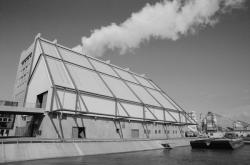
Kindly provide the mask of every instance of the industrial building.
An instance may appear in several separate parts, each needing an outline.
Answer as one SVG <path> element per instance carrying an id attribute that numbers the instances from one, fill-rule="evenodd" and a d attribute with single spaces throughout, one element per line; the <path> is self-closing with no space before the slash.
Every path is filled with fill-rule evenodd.
<path id="1" fill-rule="evenodd" d="M 42 108 L 44 113 L 41 115 L 35 115 L 31 116 L 23 115 L 17 117 L 13 131 L 16 136 L 28 136 L 44 138 L 62 138 L 60 139 L 75 138 L 104 139 L 116 139 L 145 138 L 156 139 L 182 137 L 187 126 L 195 123 L 179 105 L 172 99 L 157 85 L 152 80 L 145 76 L 137 74 L 127 69 L 122 68 L 81 53 L 77 52 L 58 44 L 56 40 L 52 42 L 45 39 L 38 35 L 28 49 L 22 53 L 19 64 L 14 92 L 15 101 L 21 102 L 24 107 L 37 108 Z"/>

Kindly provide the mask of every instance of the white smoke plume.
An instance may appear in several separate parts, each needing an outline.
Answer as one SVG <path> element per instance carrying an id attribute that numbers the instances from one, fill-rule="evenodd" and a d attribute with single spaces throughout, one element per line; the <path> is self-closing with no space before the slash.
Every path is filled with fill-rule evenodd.
<path id="1" fill-rule="evenodd" d="M 121 54 L 122 54 L 129 50 L 139 47 L 140 44 L 151 39 L 159 39 L 163 40 L 165 39 L 176 40 L 182 36 L 187 34 L 196 32 L 199 28 L 207 26 L 212 26 L 218 22 L 218 15 L 229 12 L 235 8 L 242 8 L 245 0 L 175 0 L 171 1 L 163 0 L 165 1 L 158 2 L 153 5 L 147 4 L 138 12 L 132 13 L 131 17 L 120 24 L 113 23 L 110 25 L 99 29 L 95 29 L 89 37 L 82 37 L 82 44 L 84 52 L 85 53 L 92 56 L 102 56 L 108 48 L 112 50 L 119 49 Z"/>

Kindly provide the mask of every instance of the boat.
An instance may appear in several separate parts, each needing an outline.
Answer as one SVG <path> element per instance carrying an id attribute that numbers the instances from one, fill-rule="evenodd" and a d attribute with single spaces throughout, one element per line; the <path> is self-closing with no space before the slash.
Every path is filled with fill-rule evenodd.
<path id="1" fill-rule="evenodd" d="M 237 134 L 228 132 L 230 133 L 225 133 L 225 136 L 222 138 L 211 138 L 198 140 L 190 141 L 190 144 L 192 148 L 196 148 L 213 149 L 235 149 L 240 147 L 244 144 L 243 139 L 239 138 L 238 138 Z"/>
<path id="2" fill-rule="evenodd" d="M 250 134 L 247 135 L 247 136 L 243 138 L 244 145 L 245 144 L 250 144 Z"/>
<path id="3" fill-rule="evenodd" d="M 209 148 L 212 149 L 235 149 L 240 147 L 244 144 L 243 140 L 239 138 L 235 139 L 229 139 L 223 138 L 221 139 L 216 139 L 212 141 L 211 142 Z"/>
<path id="4" fill-rule="evenodd" d="M 196 140 L 190 141 L 190 144 L 192 148 L 193 148 L 208 149 L 212 140 L 214 140 L 212 138 L 208 138 L 206 139 Z"/>
<path id="5" fill-rule="evenodd" d="M 172 149 L 172 148 L 168 143 L 164 143 L 162 144 L 161 144 L 164 148 L 165 149 Z"/>

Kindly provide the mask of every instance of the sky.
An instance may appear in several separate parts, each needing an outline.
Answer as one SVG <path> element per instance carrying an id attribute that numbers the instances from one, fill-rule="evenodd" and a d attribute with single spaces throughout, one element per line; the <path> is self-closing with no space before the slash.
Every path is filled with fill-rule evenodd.
<path id="1" fill-rule="evenodd" d="M 167 39 L 152 39 L 141 42 L 139 46 L 122 54 L 116 50 L 107 50 L 103 55 L 97 58 L 111 61 L 111 63 L 122 67 L 128 67 L 133 71 L 140 74 L 145 74 L 155 82 L 175 100 L 180 105 L 187 111 L 194 111 L 205 114 L 209 111 L 215 112 L 221 114 L 230 118 L 242 120 L 250 123 L 250 30 L 250 4 L 248 0 L 241 9 L 235 9 L 219 16 L 218 22 L 212 26 L 206 26 L 198 28 L 195 33 L 189 33 L 182 36 L 177 40 Z M 12 100 L 13 89 L 20 53 L 27 48 L 33 41 L 37 33 L 41 33 L 42 37 L 51 40 L 57 39 L 58 43 L 71 48 L 82 43 L 82 36 L 90 37 L 94 29 L 108 26 L 112 23 L 121 24 L 131 16 L 131 14 L 139 11 L 148 3 L 153 5 L 159 1 L 153 0 L 149 1 L 145 0 L 74 0 L 73 3 L 69 0 L 45 0 L 41 1 L 35 0 L 0 0 L 0 99 L 8 100 Z"/>

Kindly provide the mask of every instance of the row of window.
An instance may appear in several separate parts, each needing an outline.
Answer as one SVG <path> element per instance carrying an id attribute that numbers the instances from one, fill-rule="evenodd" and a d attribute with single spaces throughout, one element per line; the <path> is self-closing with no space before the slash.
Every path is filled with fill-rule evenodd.
<path id="1" fill-rule="evenodd" d="M 4 118 L 0 117 L 0 122 L 11 122 L 13 120 L 10 118 Z"/>
<path id="2" fill-rule="evenodd" d="M 21 63 L 23 65 L 31 58 L 32 54 L 31 52 Z"/>
<path id="3" fill-rule="evenodd" d="M 155 130 L 154 133 L 157 134 L 161 134 L 161 130 Z M 144 130 L 145 135 L 148 131 L 148 134 L 152 133 L 151 132 L 151 130 Z M 170 134 L 170 130 L 164 130 L 165 135 L 166 134 Z M 177 134 L 179 132 L 177 130 L 173 130 L 172 132 L 173 134 Z"/>

